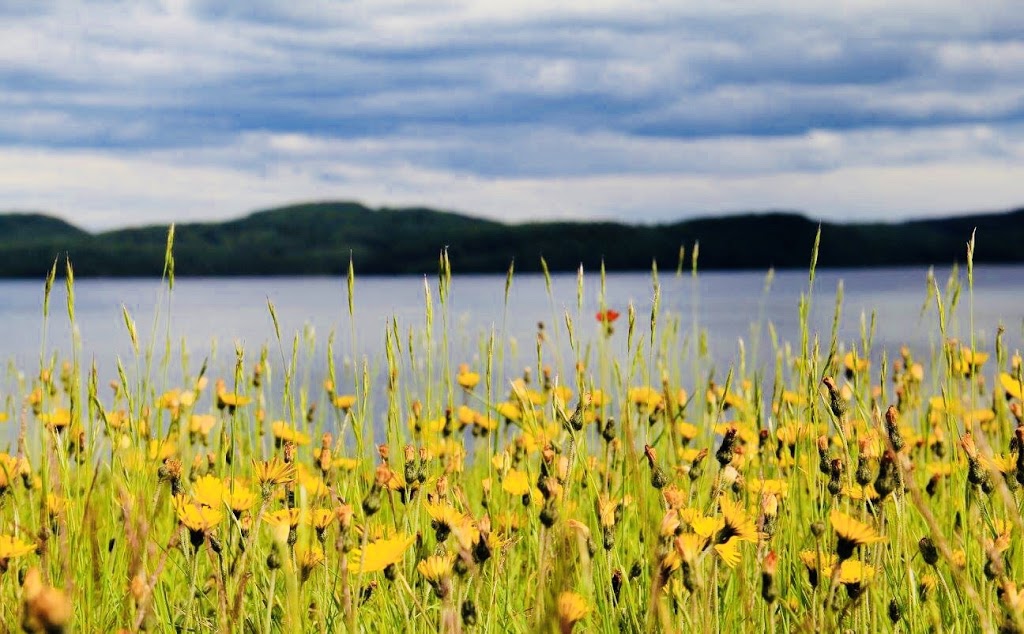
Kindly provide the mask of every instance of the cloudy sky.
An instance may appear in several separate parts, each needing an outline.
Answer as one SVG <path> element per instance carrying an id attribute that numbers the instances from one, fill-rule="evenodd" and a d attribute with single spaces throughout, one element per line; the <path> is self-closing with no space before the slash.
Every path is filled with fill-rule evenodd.
<path id="1" fill-rule="evenodd" d="M 754 209 L 796 209 L 827 219 L 903 218 L 1008 208 L 1024 204 L 1024 11 L 1018 0 L 843 0 L 614 2 L 586 1 L 419 2 L 301 0 L 66 2 L 0 0 L 0 210 L 46 210 L 92 229 L 156 222 L 225 218 L 285 203 L 317 199 L 356 199 L 372 205 L 427 205 L 513 221 L 544 218 L 613 219 L 652 222 Z"/>

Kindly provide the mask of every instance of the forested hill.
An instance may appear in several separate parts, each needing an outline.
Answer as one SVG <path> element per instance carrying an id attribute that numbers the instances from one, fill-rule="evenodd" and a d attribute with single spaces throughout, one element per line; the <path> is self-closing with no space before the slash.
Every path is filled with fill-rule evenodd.
<path id="1" fill-rule="evenodd" d="M 681 245 L 686 247 L 687 268 L 693 243 L 700 241 L 700 269 L 807 268 L 818 222 L 798 214 L 773 212 L 688 220 L 669 224 L 641 225 L 601 222 L 548 222 L 509 224 L 423 208 L 373 210 L 353 202 L 327 202 L 298 205 L 258 212 L 232 221 L 176 225 L 174 249 L 177 275 L 199 276 L 340 274 L 347 270 L 350 254 L 358 274 L 430 273 L 437 270 L 438 253 L 446 247 L 455 273 L 504 272 L 514 259 L 517 271 L 539 271 L 542 256 L 551 270 L 596 269 L 603 260 L 609 270 L 647 270 L 655 259 L 662 269 L 676 269 Z M 886 224 L 822 224 L 819 267 L 862 267 L 918 264 L 941 265 L 963 260 L 972 230 L 977 229 L 976 261 L 994 263 L 1024 262 L 1024 208 L 1011 212 L 961 216 Z M 0 214 L 0 277 L 42 278 L 57 257 L 69 256 L 77 276 L 158 276 L 162 272 L 167 230 L 166 225 L 90 233 L 57 218 L 39 214 Z"/>

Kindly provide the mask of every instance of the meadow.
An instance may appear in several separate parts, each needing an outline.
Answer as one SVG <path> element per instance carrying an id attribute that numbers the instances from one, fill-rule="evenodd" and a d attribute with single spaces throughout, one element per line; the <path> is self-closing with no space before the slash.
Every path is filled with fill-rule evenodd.
<path id="1" fill-rule="evenodd" d="M 145 330 L 125 308 L 124 333 L 134 354 L 118 361 L 116 376 L 101 376 L 76 337 L 68 350 L 51 350 L 44 334 L 50 319 L 75 321 L 74 262 L 56 262 L 41 288 L 43 332 L 38 367 L 9 368 L 0 389 L 0 437 L 10 438 L 0 456 L 0 625 L 13 632 L 524 632 L 769 631 L 1024 632 L 1021 489 L 1024 479 L 1024 367 L 1001 326 L 991 340 L 976 339 L 973 318 L 973 237 L 965 246 L 965 267 L 922 286 L 922 309 L 937 315 L 939 345 L 928 356 L 874 347 L 875 318 L 864 318 L 858 341 L 838 339 L 843 292 L 819 298 L 814 285 L 818 243 L 810 251 L 807 291 L 793 308 L 800 316 L 800 340 L 786 343 L 772 333 L 768 362 L 749 363 L 741 341 L 736 363 L 720 368 L 708 357 L 705 325 L 661 309 L 659 271 L 650 271 L 651 311 L 640 315 L 633 304 L 586 310 L 581 268 L 574 307 L 537 326 L 526 368 L 507 376 L 508 343 L 499 328 L 481 336 L 472 358 L 453 357 L 452 264 L 442 252 L 436 278 L 425 278 L 422 320 L 413 325 L 391 320 L 382 333 L 332 332 L 323 345 L 299 333 L 282 333 L 271 301 L 272 346 L 233 349 L 233 370 L 220 373 L 182 350 L 164 327 L 175 285 L 173 227 L 167 241 L 162 289 L 166 301 Z M 384 338 L 384 355 L 337 368 L 338 351 L 368 336 Z M 813 331 L 808 316 L 815 301 L 835 305 L 831 332 Z M 698 276 L 698 249 L 681 253 L 675 274 Z M 351 264 L 347 279 L 348 312 L 357 311 L 358 280 Z M 510 266 L 505 284 L 505 319 L 518 318 L 508 296 L 516 274 Z M 309 361 L 327 367 L 323 382 L 298 370 Z M 66 306 L 49 302 L 56 283 L 66 285 Z"/>

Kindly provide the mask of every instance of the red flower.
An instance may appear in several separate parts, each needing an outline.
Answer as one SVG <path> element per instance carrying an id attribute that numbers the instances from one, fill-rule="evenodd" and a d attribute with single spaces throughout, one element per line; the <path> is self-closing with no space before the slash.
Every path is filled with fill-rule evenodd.
<path id="1" fill-rule="evenodd" d="M 607 310 L 600 311 L 596 314 L 596 318 L 600 323 L 607 324 L 611 324 L 620 317 L 620 313 L 612 309 L 605 309 Z"/>

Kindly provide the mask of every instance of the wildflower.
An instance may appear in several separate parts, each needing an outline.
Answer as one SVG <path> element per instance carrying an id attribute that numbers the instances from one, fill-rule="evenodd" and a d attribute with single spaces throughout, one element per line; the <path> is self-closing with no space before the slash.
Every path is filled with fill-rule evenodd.
<path id="1" fill-rule="evenodd" d="M 735 537 L 741 541 L 756 542 L 758 538 L 757 530 L 752 520 L 747 517 L 742 507 L 738 503 L 732 502 L 728 497 L 722 497 L 719 504 L 723 514 L 723 525 L 716 537 L 715 542 L 721 544 Z"/>
<path id="2" fill-rule="evenodd" d="M 644 409 L 648 411 L 652 411 L 662 403 L 663 397 L 660 391 L 650 386 L 642 386 L 629 389 L 627 395 L 628 401 L 633 404 L 639 409 Z"/>
<path id="3" fill-rule="evenodd" d="M 597 313 L 596 316 L 597 321 L 603 324 L 613 323 L 615 321 L 620 317 L 620 313 L 612 309 L 605 309 Z"/>
<path id="4" fill-rule="evenodd" d="M 24 631 L 31 633 L 45 633 L 50 634 L 64 632 L 66 627 L 73 615 L 73 607 L 70 600 L 64 592 L 60 590 L 47 585 L 42 580 L 39 568 L 33 567 L 26 572 L 22 589 L 23 613 L 21 624 Z"/>
<path id="5" fill-rule="evenodd" d="M 572 631 L 575 624 L 587 616 L 590 610 L 590 608 L 583 597 L 576 592 L 565 591 L 559 594 L 557 601 L 557 611 L 559 622 L 560 630 L 562 634 L 567 634 Z"/>
<path id="6" fill-rule="evenodd" d="M 876 531 L 868 525 L 858 521 L 837 509 L 833 509 L 830 513 L 830 521 L 837 535 L 838 540 L 836 552 L 841 562 L 850 558 L 856 548 L 865 545 L 885 541 L 885 537 L 878 535 Z"/>
<path id="7" fill-rule="evenodd" d="M 213 508 L 220 508 L 223 506 L 224 492 L 224 483 L 217 476 L 205 475 L 198 479 L 193 486 L 193 497 L 195 501 L 202 505 Z"/>
<path id="8" fill-rule="evenodd" d="M 876 570 L 871 566 L 859 560 L 849 560 L 841 562 L 838 581 L 845 586 L 849 597 L 853 599 L 857 598 L 863 591 L 864 585 L 872 580 Z"/>
<path id="9" fill-rule="evenodd" d="M 49 428 L 56 431 L 60 431 L 68 427 L 71 422 L 71 412 L 66 408 L 55 408 L 52 412 L 39 415 L 40 421 Z"/>
<path id="10" fill-rule="evenodd" d="M 1018 400 L 1024 400 L 1024 386 L 1017 377 L 1003 371 L 999 376 L 1000 383 L 1008 398 L 1014 398 Z"/>
<path id="11" fill-rule="evenodd" d="M 920 578 L 918 589 L 919 595 L 922 602 L 926 602 L 928 598 L 938 585 L 938 578 L 933 574 L 929 573 L 924 575 Z"/>
<path id="12" fill-rule="evenodd" d="M 254 505 L 256 500 L 255 495 L 251 489 L 240 481 L 226 481 L 224 485 L 223 496 L 224 501 L 236 516 L 245 511 L 251 509 Z"/>
<path id="13" fill-rule="evenodd" d="M 959 354 L 954 356 L 952 363 L 952 370 L 957 373 L 967 378 L 971 377 L 988 359 L 990 355 L 984 352 L 975 351 L 968 348 L 961 348 Z"/>
<path id="14" fill-rule="evenodd" d="M 225 383 L 223 379 L 218 379 L 215 386 L 216 394 L 216 405 L 219 410 L 227 409 L 229 413 L 233 413 L 237 407 L 241 407 L 247 405 L 252 401 L 251 397 L 240 395 L 235 392 L 227 392 Z"/>
<path id="15" fill-rule="evenodd" d="M 9 560 L 33 553 L 37 550 L 37 545 L 24 542 L 19 537 L 0 534 L 0 573 L 5 572 L 9 564 Z"/>
<path id="16" fill-rule="evenodd" d="M 272 433 L 278 446 L 286 442 L 291 442 L 301 446 L 308 445 L 311 441 L 309 435 L 296 429 L 295 427 L 288 425 L 285 421 L 279 420 L 272 423 L 271 428 Z"/>
<path id="17" fill-rule="evenodd" d="M 620 316 L 619 312 L 612 309 L 607 309 L 596 312 L 596 320 L 602 325 L 606 336 L 611 336 L 614 332 L 613 324 Z"/>
<path id="18" fill-rule="evenodd" d="M 152 460 L 159 460 L 161 461 L 176 455 L 178 451 L 177 443 L 177 439 L 172 436 L 162 441 L 157 439 L 150 440 L 148 446 L 148 457 Z"/>
<path id="19" fill-rule="evenodd" d="M 456 377 L 456 382 L 466 391 L 472 391 L 478 384 L 480 380 L 480 375 L 478 373 L 470 371 L 468 364 L 461 364 L 459 367 L 459 371 Z"/>
<path id="20" fill-rule="evenodd" d="M 198 504 L 184 496 L 177 496 L 174 501 L 175 509 L 179 522 L 189 530 L 191 544 L 196 548 L 202 544 L 207 534 L 220 523 L 223 517 L 222 511 L 217 508 L 212 508 Z"/>
<path id="21" fill-rule="evenodd" d="M 866 372 L 869 367 L 869 361 L 866 359 L 862 359 L 856 356 L 855 351 L 851 351 L 846 353 L 843 359 L 843 363 L 846 373 L 847 378 L 852 380 L 855 374 Z"/>
<path id="22" fill-rule="evenodd" d="M 353 395 L 338 395 L 333 397 L 332 402 L 334 407 L 344 412 L 348 412 L 354 405 L 356 401 L 356 397 Z"/>
<path id="23" fill-rule="evenodd" d="M 529 493 L 530 489 L 529 480 L 525 472 L 514 469 L 510 469 L 505 475 L 502 480 L 502 489 L 511 495 L 516 496 L 523 496 Z"/>
<path id="24" fill-rule="evenodd" d="M 714 550 L 725 564 L 730 568 L 735 568 L 738 564 L 741 558 L 741 554 L 739 550 L 739 544 L 740 538 L 736 537 L 731 537 L 727 541 L 715 545 Z"/>
<path id="25" fill-rule="evenodd" d="M 319 508 L 310 510 L 304 517 L 306 523 L 319 532 L 324 530 L 332 523 L 336 516 L 336 510 Z"/>
<path id="26" fill-rule="evenodd" d="M 452 573 L 455 555 L 442 555 L 444 556 L 432 555 L 419 562 L 417 566 L 417 570 L 427 581 L 433 589 L 435 594 L 438 598 L 443 599 L 448 595 L 451 589 L 450 577 Z"/>
<path id="27" fill-rule="evenodd" d="M 264 513 L 262 520 L 272 527 L 288 527 L 290 530 L 296 528 L 303 519 L 303 514 L 301 509 L 293 508 L 288 508 Z"/>
<path id="28" fill-rule="evenodd" d="M 300 572 L 300 578 L 302 582 L 307 581 L 316 567 L 324 563 L 325 559 L 324 553 L 319 545 L 314 544 L 306 548 L 301 548 L 297 551 L 296 556 Z"/>
<path id="29" fill-rule="evenodd" d="M 453 528 L 461 525 L 465 521 L 466 516 L 449 505 L 445 504 L 427 504 L 426 509 L 428 514 L 431 518 L 431 525 L 435 530 L 435 538 L 439 543 L 445 541 Z"/>
<path id="30" fill-rule="evenodd" d="M 789 482 L 779 479 L 765 479 L 759 478 L 747 481 L 747 490 L 752 493 L 771 494 L 783 498 L 787 496 L 789 488 Z"/>
<path id="31" fill-rule="evenodd" d="M 194 442 L 198 439 L 205 443 L 213 426 L 216 424 L 216 419 L 213 415 L 207 414 L 193 414 L 189 420 L 189 425 L 190 441 Z"/>
<path id="32" fill-rule="evenodd" d="M 812 587 L 817 587 L 821 577 L 829 578 L 837 559 L 835 555 L 831 553 L 820 553 L 804 550 L 798 555 L 807 570 L 809 581 Z"/>
<path id="33" fill-rule="evenodd" d="M 11 482 L 17 477 L 22 476 L 30 472 L 29 465 L 25 459 L 13 457 L 6 453 L 0 452 L 0 495 L 9 487 Z"/>
<path id="34" fill-rule="evenodd" d="M 415 536 L 405 535 L 398 535 L 390 538 L 377 540 L 368 544 L 365 549 L 356 549 L 352 551 L 348 564 L 349 572 L 353 574 L 366 573 L 371 573 L 384 570 L 388 566 L 395 564 L 402 560 L 405 552 L 415 540 Z"/>
<path id="35" fill-rule="evenodd" d="M 282 484 L 287 484 L 295 481 L 296 471 L 294 464 L 287 463 L 275 456 L 269 460 L 265 461 L 253 461 L 254 478 L 259 482 L 262 487 L 276 486 Z"/>

